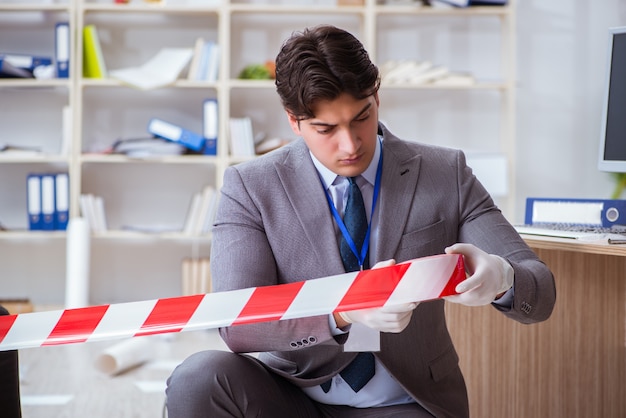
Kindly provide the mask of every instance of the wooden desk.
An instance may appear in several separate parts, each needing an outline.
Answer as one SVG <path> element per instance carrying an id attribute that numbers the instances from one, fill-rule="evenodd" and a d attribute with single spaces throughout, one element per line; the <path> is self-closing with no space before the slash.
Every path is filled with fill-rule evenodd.
<path id="1" fill-rule="evenodd" d="M 557 301 L 551 317 L 540 324 L 524 325 L 508 319 L 489 306 L 476 308 L 447 303 L 446 310 L 448 324 L 459 354 L 469 393 L 471 414 L 476 418 L 506 416 L 511 417 L 626 418 L 626 245 L 592 244 L 563 239 L 525 236 L 525 240 L 555 274 Z"/>

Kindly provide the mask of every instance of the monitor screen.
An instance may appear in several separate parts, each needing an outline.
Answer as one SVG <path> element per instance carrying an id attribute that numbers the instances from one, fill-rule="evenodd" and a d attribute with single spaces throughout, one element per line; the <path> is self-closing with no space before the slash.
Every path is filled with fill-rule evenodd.
<path id="1" fill-rule="evenodd" d="M 604 109 L 603 114 L 598 167 L 600 171 L 615 172 L 626 172 L 626 27 L 609 28 L 608 48 L 605 83 L 603 98 Z"/>

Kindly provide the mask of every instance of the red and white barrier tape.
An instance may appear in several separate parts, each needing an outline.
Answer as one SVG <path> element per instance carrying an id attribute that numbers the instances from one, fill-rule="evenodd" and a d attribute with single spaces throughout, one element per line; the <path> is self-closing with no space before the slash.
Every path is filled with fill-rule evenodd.
<path id="1" fill-rule="evenodd" d="M 463 260 L 461 255 L 437 255 L 377 269 L 349 273 L 287 284 L 189 296 L 61 310 L 30 313 L 0 317 L 0 351 L 36 347 L 124 338 L 164 333 L 198 330 L 253 323 L 314 316 L 338 312 L 429 300 L 455 294 L 455 286 L 466 278 Z"/>

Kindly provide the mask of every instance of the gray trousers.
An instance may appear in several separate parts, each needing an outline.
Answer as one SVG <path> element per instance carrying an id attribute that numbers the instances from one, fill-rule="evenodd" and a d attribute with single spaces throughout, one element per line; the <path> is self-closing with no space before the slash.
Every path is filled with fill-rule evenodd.
<path id="1" fill-rule="evenodd" d="M 344 418 L 433 417 L 417 404 L 413 404 L 376 408 L 354 408 L 345 406 L 327 405 L 316 402 L 308 397 L 301 389 L 267 369 L 255 357 L 223 351 L 210 350 L 193 354 L 177 367 L 167 381 L 166 398 L 168 418 L 236 417 L 299 418 L 324 418 L 339 417 Z"/>

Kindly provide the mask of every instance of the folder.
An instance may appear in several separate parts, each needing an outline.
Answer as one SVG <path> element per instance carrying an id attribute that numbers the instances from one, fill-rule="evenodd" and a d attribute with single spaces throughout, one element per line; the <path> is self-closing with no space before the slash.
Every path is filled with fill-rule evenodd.
<path id="1" fill-rule="evenodd" d="M 83 77 L 88 78 L 105 78 L 108 76 L 99 38 L 95 25 L 91 24 L 83 27 Z"/>
<path id="2" fill-rule="evenodd" d="M 203 152 L 206 155 L 217 155 L 218 122 L 218 112 L 217 99 L 212 98 L 204 101 L 203 108 L 203 135 L 205 139 L 205 144 Z"/>
<path id="3" fill-rule="evenodd" d="M 41 214 L 41 176 L 37 174 L 29 174 L 27 177 L 27 209 L 29 229 L 32 230 L 39 230 L 43 229 L 43 220 Z"/>
<path id="4" fill-rule="evenodd" d="M 41 174 L 41 205 L 42 227 L 43 230 L 55 230 L 55 174 Z"/>
<path id="5" fill-rule="evenodd" d="M 170 141 L 178 143 L 194 151 L 202 151 L 205 143 L 203 136 L 165 121 L 157 118 L 150 119 L 148 126 L 148 132 L 153 135 Z"/>
<path id="6" fill-rule="evenodd" d="M 55 31 L 55 52 L 56 72 L 57 78 L 69 78 L 69 53 L 70 47 L 69 22 L 60 22 L 56 24 Z"/>
<path id="7" fill-rule="evenodd" d="M 69 217 L 69 177 L 68 173 L 59 173 L 55 175 L 55 218 L 54 229 L 59 230 L 66 230 Z"/>

